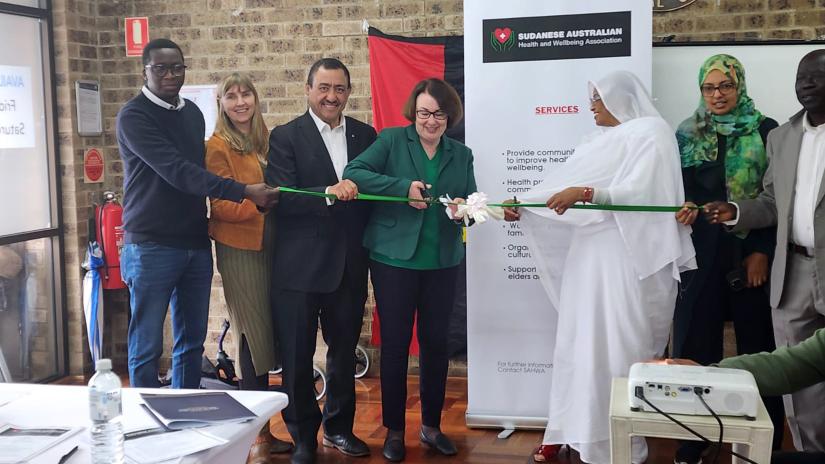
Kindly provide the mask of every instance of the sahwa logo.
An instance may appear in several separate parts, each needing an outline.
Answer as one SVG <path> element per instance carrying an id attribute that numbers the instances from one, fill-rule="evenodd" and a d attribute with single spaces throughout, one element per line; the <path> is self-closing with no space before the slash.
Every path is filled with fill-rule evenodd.
<path id="1" fill-rule="evenodd" d="M 503 28 L 496 28 L 491 35 L 491 44 L 494 50 L 501 52 L 511 49 L 514 45 L 515 41 L 515 33 L 508 27 Z"/>
<path id="2" fill-rule="evenodd" d="M 631 42 L 631 15 L 629 11 L 617 11 L 615 12 L 510 18 L 491 18 L 482 20 L 482 33 L 477 37 L 482 43 L 483 63 L 601 58 L 607 57 L 630 56 Z"/>

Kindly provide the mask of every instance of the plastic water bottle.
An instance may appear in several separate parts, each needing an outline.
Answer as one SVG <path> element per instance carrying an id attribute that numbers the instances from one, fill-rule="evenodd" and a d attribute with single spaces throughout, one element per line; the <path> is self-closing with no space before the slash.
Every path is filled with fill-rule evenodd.
<path id="1" fill-rule="evenodd" d="M 119 378 L 112 370 L 111 359 L 99 359 L 96 363 L 96 373 L 89 382 L 89 405 L 90 409 L 92 449 L 91 447 L 92 464 L 124 464 L 124 439 L 121 418 L 122 413 L 121 390 L 121 382 Z"/>

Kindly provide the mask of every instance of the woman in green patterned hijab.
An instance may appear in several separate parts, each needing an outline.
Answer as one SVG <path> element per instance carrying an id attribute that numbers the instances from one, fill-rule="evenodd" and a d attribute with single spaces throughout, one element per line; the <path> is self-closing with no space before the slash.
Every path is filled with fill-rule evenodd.
<path id="1" fill-rule="evenodd" d="M 765 147 L 758 130 L 765 117 L 754 107 L 754 103 L 747 93 L 744 69 L 739 61 L 730 55 L 721 54 L 707 58 L 699 73 L 699 84 L 702 95 L 698 107 L 692 116 L 681 123 L 676 133 L 683 168 L 718 160 L 719 135 L 725 136 L 725 169 L 728 197 L 730 201 L 755 198 L 761 189 L 762 177 L 767 166 Z"/>
<path id="2" fill-rule="evenodd" d="M 737 350 L 739 354 L 774 350 L 774 344 L 769 301 L 765 286 L 771 257 L 775 244 L 775 228 L 754 230 L 738 235 L 728 234 L 720 224 L 710 224 L 702 217 L 697 220 L 697 210 L 684 209 L 677 214 L 677 221 L 693 226 L 692 237 L 696 254 L 698 270 L 682 274 L 681 290 L 675 312 L 673 330 L 673 355 L 694 360 L 702 364 L 716 363 L 722 359 L 724 321 L 733 320 L 736 335 Z M 736 201 L 756 197 L 762 189 L 762 178 L 767 168 L 766 143 L 767 133 L 778 125 L 775 121 L 762 115 L 748 96 L 744 68 L 738 60 L 730 55 L 720 54 L 708 58 L 701 67 L 698 78 L 700 100 L 697 110 L 679 125 L 676 135 L 680 151 L 686 203 L 700 205 L 713 201 Z M 776 429 L 774 446 L 781 445 L 784 411 L 779 398 L 763 398 Z M 677 451 L 674 462 L 692 464 L 698 462 L 705 445 L 701 442 L 684 442 Z"/>

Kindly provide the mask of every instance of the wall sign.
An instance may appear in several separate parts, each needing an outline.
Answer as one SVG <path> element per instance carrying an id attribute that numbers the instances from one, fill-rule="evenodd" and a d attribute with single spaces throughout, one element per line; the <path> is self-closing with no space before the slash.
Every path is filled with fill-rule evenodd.
<path id="1" fill-rule="evenodd" d="M 664 12 L 673 11 L 678 9 L 683 8 L 693 3 L 696 0 L 652 0 L 653 4 L 653 12 Z"/>
<path id="2" fill-rule="evenodd" d="M 125 20 L 125 34 L 126 56 L 142 56 L 142 50 L 149 41 L 149 34 L 148 17 L 127 17 Z"/>
<path id="3" fill-rule="evenodd" d="M 179 94 L 181 98 L 185 98 L 193 102 L 203 113 L 205 125 L 205 139 L 209 139 L 213 133 L 215 128 L 218 116 L 217 101 L 217 85 L 211 84 L 206 85 L 184 85 L 181 89 Z"/>
<path id="4" fill-rule="evenodd" d="M 77 126 L 78 134 L 82 136 L 98 136 L 102 134 L 102 122 L 101 95 L 99 81 L 87 80 L 79 80 L 75 82 L 76 100 Z"/>
<path id="5" fill-rule="evenodd" d="M 83 172 L 84 170 L 84 183 L 101 183 L 104 181 L 105 165 L 105 161 L 103 155 L 95 148 L 90 148 L 84 152 Z"/>

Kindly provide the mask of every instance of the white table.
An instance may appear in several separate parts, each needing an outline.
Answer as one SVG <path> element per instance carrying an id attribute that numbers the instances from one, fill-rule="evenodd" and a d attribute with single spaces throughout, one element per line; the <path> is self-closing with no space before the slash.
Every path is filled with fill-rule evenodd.
<path id="1" fill-rule="evenodd" d="M 84 427 L 84 430 L 39 456 L 31 463 L 38 464 L 54 464 L 74 446 L 78 444 L 78 451 L 72 455 L 66 464 L 90 463 L 90 449 L 88 388 L 81 386 L 40 385 L 32 384 L 0 384 L 0 395 L 17 392 L 25 394 L 0 408 L 0 423 L 9 423 L 20 426 L 57 426 Z M 286 407 L 288 400 L 286 394 L 275 392 L 239 391 L 227 392 L 259 417 L 244 423 L 213 426 L 202 429 L 228 440 L 227 444 L 184 457 L 181 463 L 243 463 L 258 432 L 267 420 Z M 176 394 L 181 393 L 204 392 L 208 390 L 165 390 L 124 388 L 122 392 L 123 408 L 123 423 L 125 431 L 156 427 L 156 422 L 142 409 L 139 394 L 143 392 Z"/>
<path id="2" fill-rule="evenodd" d="M 611 460 L 612 464 L 631 464 L 631 450 L 630 446 L 631 436 L 655 437 L 688 440 L 699 440 L 693 435 L 657 412 L 635 412 L 630 410 L 627 387 L 628 378 L 613 378 L 610 406 Z M 724 428 L 723 439 L 724 443 L 732 443 L 734 451 L 760 464 L 769 464 L 771 456 L 773 425 L 760 398 L 758 405 L 757 418 L 753 420 L 737 417 L 721 417 Z M 717 421 L 711 416 L 672 415 L 678 420 L 712 441 L 718 440 L 719 428 Z M 745 462 L 735 457 L 733 463 Z"/>

